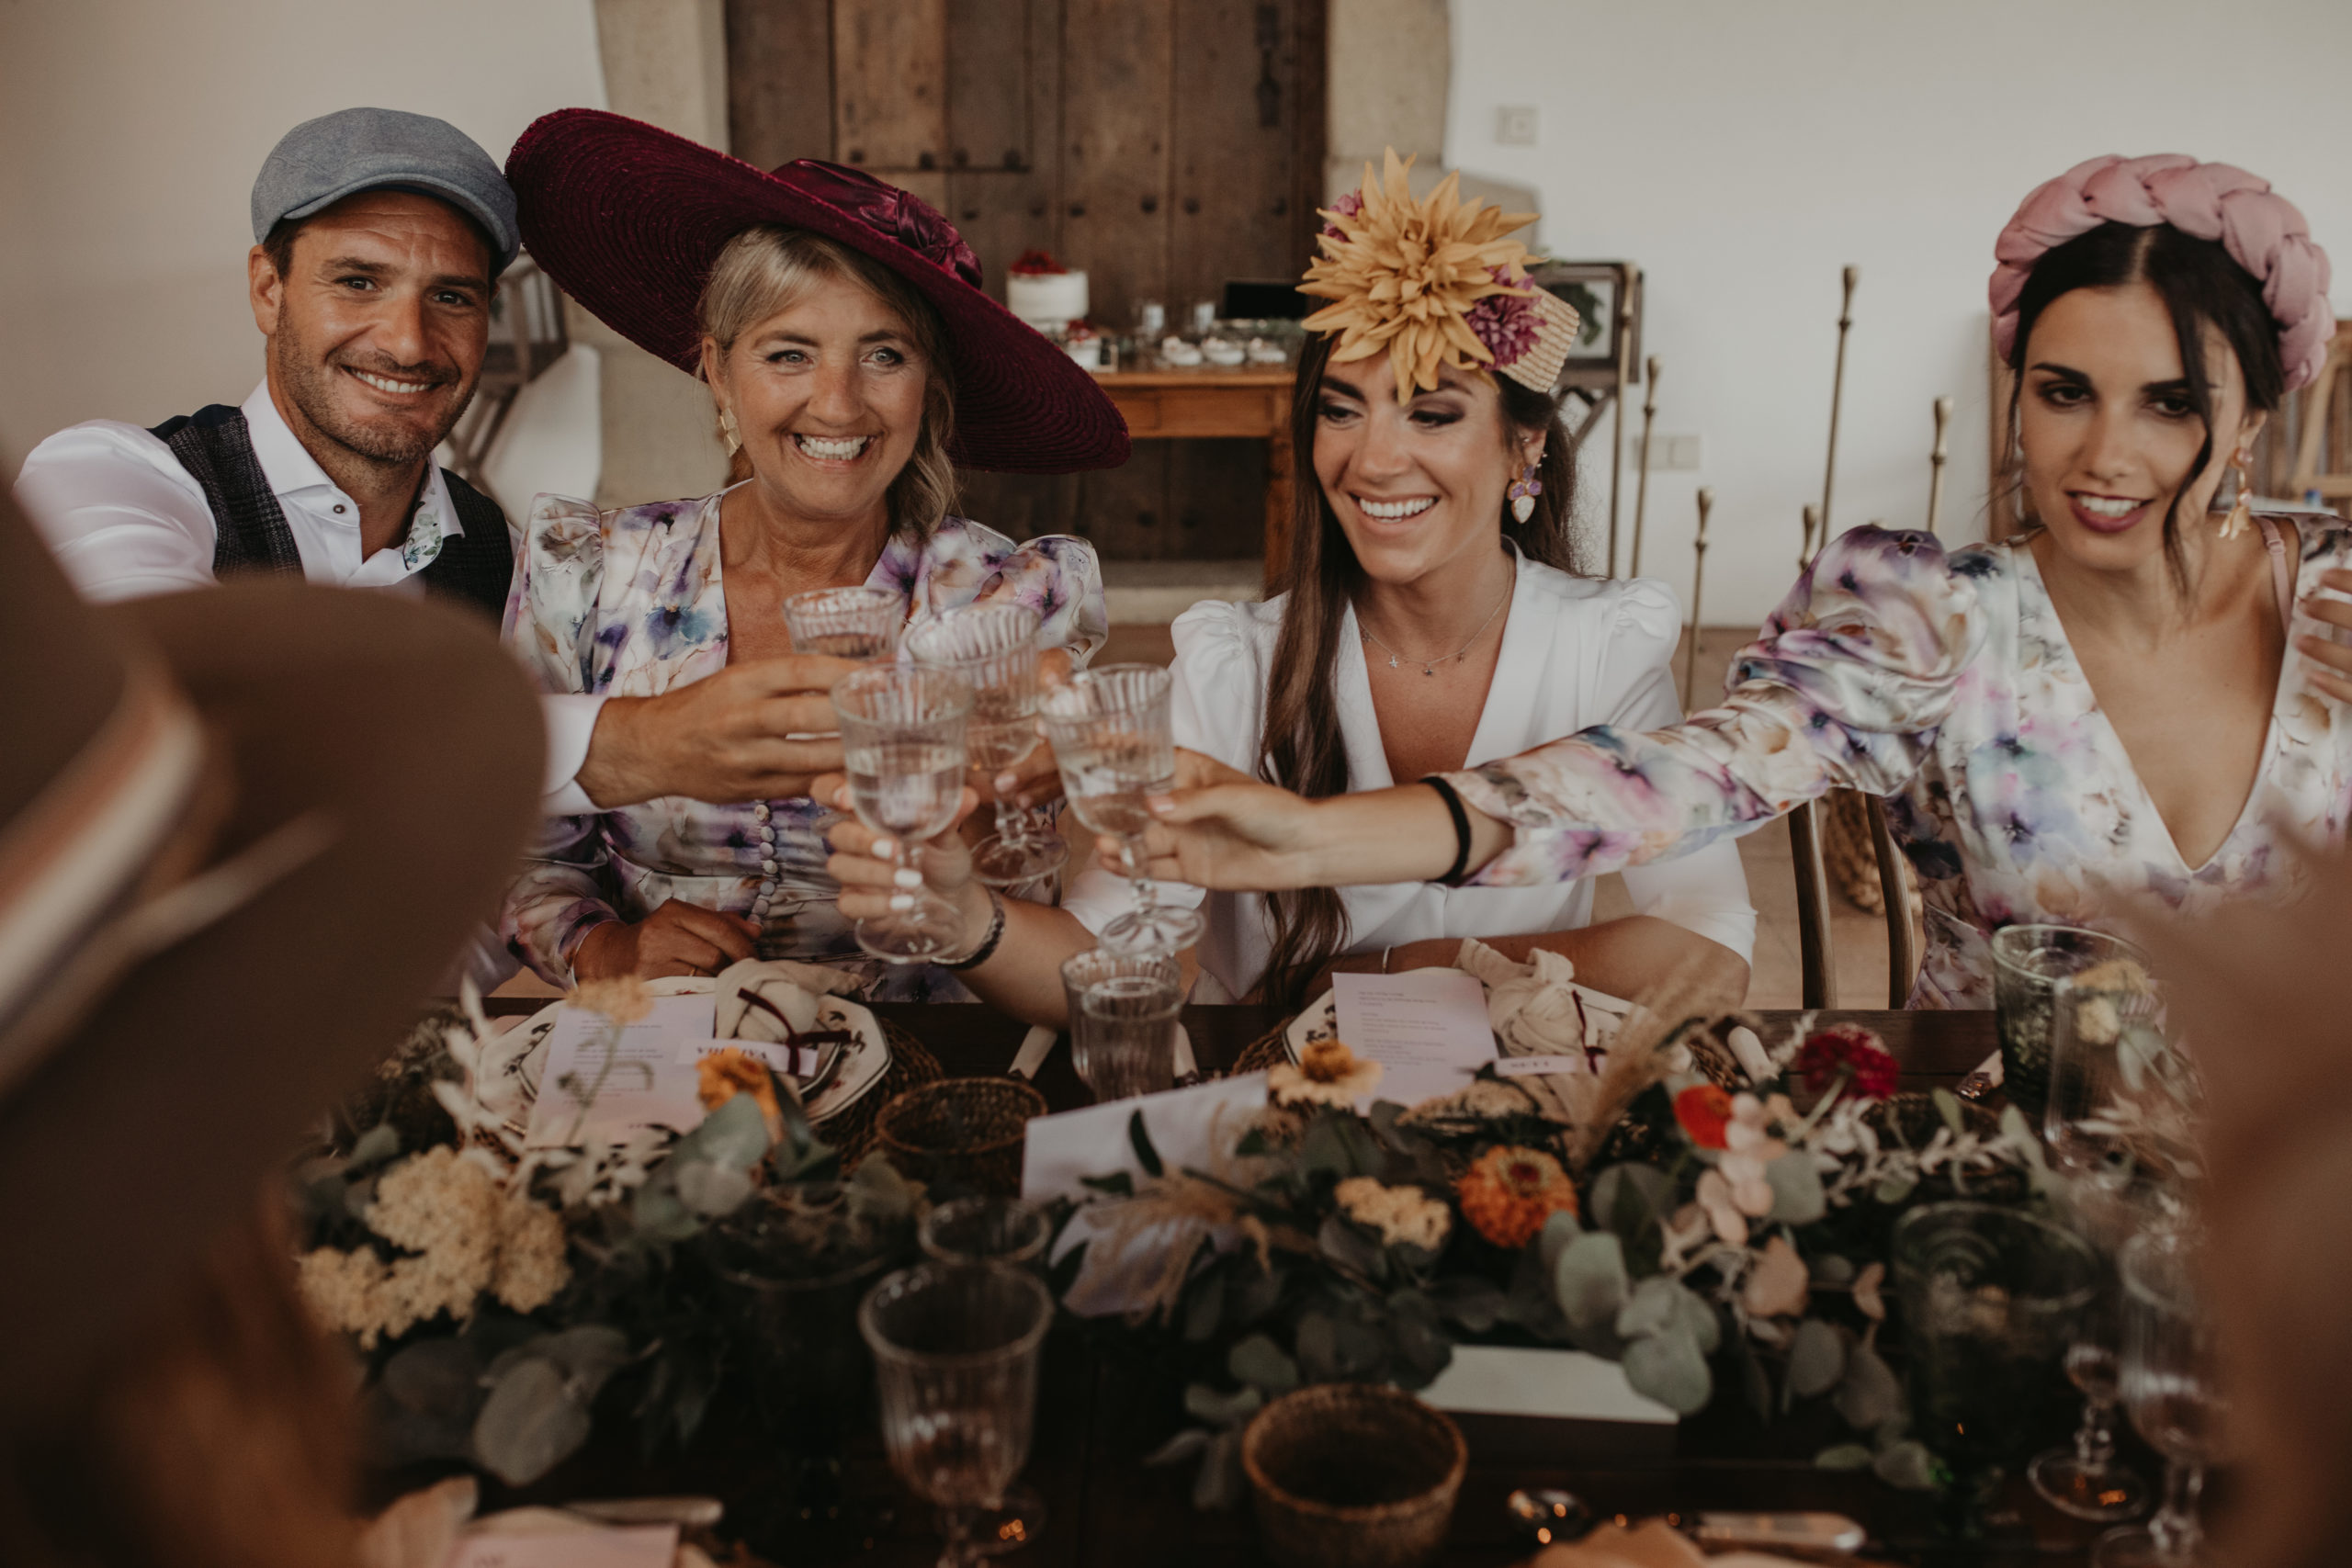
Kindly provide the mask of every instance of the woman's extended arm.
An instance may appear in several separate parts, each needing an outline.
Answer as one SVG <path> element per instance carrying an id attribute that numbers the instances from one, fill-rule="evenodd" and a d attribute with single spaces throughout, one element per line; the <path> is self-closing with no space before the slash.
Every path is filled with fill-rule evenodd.
<path id="1" fill-rule="evenodd" d="M 1749 976 L 1748 962 L 1727 947 L 1663 919 L 1639 914 L 1573 930 L 1487 936 L 1477 939 L 1514 962 L 1526 963 L 1537 948 L 1563 953 L 1576 964 L 1577 981 L 1611 995 L 1636 1000 L 1669 980 L 1699 988 L 1712 1004 L 1728 1011 L 1744 1003 Z M 1328 972 L 1400 973 L 1408 969 L 1453 966 L 1463 945 L 1462 938 L 1443 937 L 1400 944 L 1383 952 L 1335 959 Z M 1318 980 L 1308 991 L 1318 992 L 1325 982 Z"/>
<path id="2" fill-rule="evenodd" d="M 1478 885 L 1507 886 L 1570 880 L 1680 854 L 1747 829 L 1838 784 L 1883 794 L 1900 788 L 1917 771 L 1984 636 L 1972 577 L 1951 570 L 1932 536 L 1861 528 L 1833 540 L 1734 669 L 1738 682 L 1722 705 L 1676 726 L 1643 733 L 1600 727 L 1499 762 L 1445 775 L 1468 809 L 1470 867 Z M 1410 785 L 1313 802 L 1194 762 L 1180 772 L 1180 794 L 1155 807 L 1159 820 L 1148 838 L 1152 873 L 1213 887 L 1253 891 L 1429 879 L 1445 874 L 1458 845 L 1446 804 L 1432 787 Z"/>

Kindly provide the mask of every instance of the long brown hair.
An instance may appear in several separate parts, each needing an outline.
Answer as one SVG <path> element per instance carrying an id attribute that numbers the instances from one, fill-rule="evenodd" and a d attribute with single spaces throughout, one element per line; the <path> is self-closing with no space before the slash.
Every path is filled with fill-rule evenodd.
<path id="1" fill-rule="evenodd" d="M 1272 660 L 1258 764 L 1260 776 L 1311 798 L 1344 794 L 1351 787 L 1344 744 L 1336 718 L 1336 679 L 1344 615 L 1362 581 L 1362 570 L 1322 490 L 1313 461 L 1322 383 L 1331 340 L 1311 338 L 1299 364 L 1292 415 L 1294 491 L 1291 553 L 1281 581 L 1288 598 Z M 1544 487 L 1526 523 L 1503 513 L 1501 533 L 1528 558 L 1573 574 L 1584 575 L 1573 519 L 1575 470 L 1570 440 L 1553 397 L 1496 376 L 1507 432 L 1544 431 L 1546 438 L 1537 474 Z M 1267 897 L 1272 947 L 1261 989 L 1266 1000 L 1289 1011 L 1305 1004 L 1305 987 L 1350 939 L 1348 921 L 1339 895 L 1329 888 L 1307 888 Z"/>

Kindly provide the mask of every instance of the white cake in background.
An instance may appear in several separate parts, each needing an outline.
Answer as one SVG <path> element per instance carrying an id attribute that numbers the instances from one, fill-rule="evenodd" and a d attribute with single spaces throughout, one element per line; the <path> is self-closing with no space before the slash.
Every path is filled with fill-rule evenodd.
<path id="1" fill-rule="evenodd" d="M 1066 327 L 1070 321 L 1085 320 L 1090 311 L 1088 273 L 1078 270 L 1059 273 L 1034 274 L 1009 273 L 1006 277 L 1006 305 L 1012 314 L 1041 332 L 1051 333 Z"/>

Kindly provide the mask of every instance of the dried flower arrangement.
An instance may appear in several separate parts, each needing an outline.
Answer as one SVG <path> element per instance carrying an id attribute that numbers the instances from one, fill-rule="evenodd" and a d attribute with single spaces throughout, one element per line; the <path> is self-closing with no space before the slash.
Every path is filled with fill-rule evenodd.
<path id="1" fill-rule="evenodd" d="M 684 1137 L 656 1129 L 532 1150 L 482 1099 L 477 1074 L 491 1027 L 470 986 L 457 1015 L 423 1029 L 386 1068 L 384 1093 L 363 1110 L 368 1126 L 294 1172 L 302 1294 L 321 1324 L 352 1336 L 368 1368 L 368 1410 L 377 1455 L 386 1462 L 457 1458 L 517 1485 L 541 1476 L 588 1440 L 598 1407 L 621 1408 L 606 1385 L 630 1384 L 628 1409 L 645 1448 L 691 1440 L 718 1390 L 736 1326 L 709 1281 L 704 1249 L 712 1243 L 753 1247 L 769 1265 L 820 1271 L 907 1243 L 920 1193 L 876 1156 L 840 1180 L 834 1152 L 812 1134 L 793 1088 L 744 1052 L 718 1052 L 700 1064 L 707 1120 Z M 569 999 L 605 1016 L 608 1045 L 650 1005 L 641 982 L 582 987 Z"/>
<path id="2" fill-rule="evenodd" d="M 1521 1079 L 1483 1076 L 1460 1092 L 1408 1109 L 1385 1102 L 1356 1114 L 1378 1073 L 1336 1041 L 1318 1041 L 1270 1076 L 1270 1100 L 1215 1171 L 1162 1171 L 1139 1116 L 1129 1129 L 1149 1179 L 1100 1183 L 1105 1233 L 1148 1235 L 1180 1209 L 1187 1219 L 1180 1255 L 1156 1258 L 1156 1310 L 1125 1328 L 1167 1339 L 1192 1378 L 1183 1403 L 1195 1422 L 1152 1457 L 1157 1463 L 1199 1458 L 1196 1503 L 1228 1506 L 1241 1496 L 1238 1434 L 1264 1402 L 1306 1382 L 1364 1380 L 1423 1388 L 1446 1367 L 1457 1342 L 1568 1345 L 1620 1361 L 1634 1389 L 1686 1416 L 1729 1391 L 1768 1419 L 1802 1401 L 1825 1401 L 1869 1439 L 1826 1450 L 1823 1463 L 1870 1466 L 1895 1484 L 1933 1485 L 1936 1463 L 1905 1431 L 1900 1385 L 1875 1347 L 1888 1313 L 1884 1245 L 1903 1205 L 1951 1196 L 2036 1202 L 2049 1182 L 2038 1142 L 2014 1110 L 1996 1120 L 1944 1094 L 1894 1098 L 1894 1061 L 1867 1031 L 1801 1023 L 1769 1055 L 1770 1077 L 1734 1093 L 1691 1072 L 1690 1045 L 1747 1019 L 1681 1017 L 1672 1006 L 1634 1011 L 1596 1073 L 1558 1078 L 1541 1099 Z M 1082 1251 L 1065 1258 L 1056 1280 L 1066 1292 L 1087 1267 Z"/>

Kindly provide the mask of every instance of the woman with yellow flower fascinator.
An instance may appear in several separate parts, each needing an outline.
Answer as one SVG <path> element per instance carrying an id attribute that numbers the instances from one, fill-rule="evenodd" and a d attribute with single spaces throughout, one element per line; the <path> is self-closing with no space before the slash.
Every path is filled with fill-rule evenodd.
<path id="1" fill-rule="evenodd" d="M 1668 666 L 1680 632 L 1675 600 L 1656 581 L 1601 581 L 1584 575 L 1573 523 L 1574 468 L 1551 388 L 1577 326 L 1575 310 L 1527 280 L 1525 247 L 1510 236 L 1533 220 L 1462 197 L 1453 175 L 1416 199 L 1407 163 L 1389 153 L 1383 172 L 1331 203 L 1302 291 L 1329 302 L 1310 318 L 1293 408 L 1295 509 L 1283 592 L 1263 604 L 1201 603 L 1174 623 L 1171 712 L 1177 744 L 1311 796 L 1338 795 L 1499 758 L 1595 723 L 1665 725 L 1679 717 Z M 1320 992 L 1329 971 L 1453 964 L 1464 937 L 1484 938 L 1520 960 L 1539 945 L 1569 954 L 1582 981 L 1629 996 L 1683 968 L 1709 976 L 1727 1004 L 1743 995 L 1755 922 L 1736 854 L 1730 845 L 1625 877 L 1637 915 L 1594 926 L 1590 884 L 1456 891 L 1416 883 L 1284 895 L 1206 895 L 1197 997 L 1209 1001 L 1258 995 L 1293 1009 Z M 982 998 L 1038 1022 L 1057 1021 L 1064 1002 L 1054 964 L 1127 907 L 1125 880 L 1096 868 L 1074 878 L 1061 909 L 1021 912 L 1061 924 L 1057 933 L 1025 931 L 963 978 Z M 851 823 L 835 830 L 834 875 L 882 891 L 895 866 L 858 853 L 870 835 Z M 961 852 L 945 839 L 922 857 L 934 875 L 953 879 Z M 1169 886 L 1162 902 L 1200 902 L 1198 889 Z"/>

